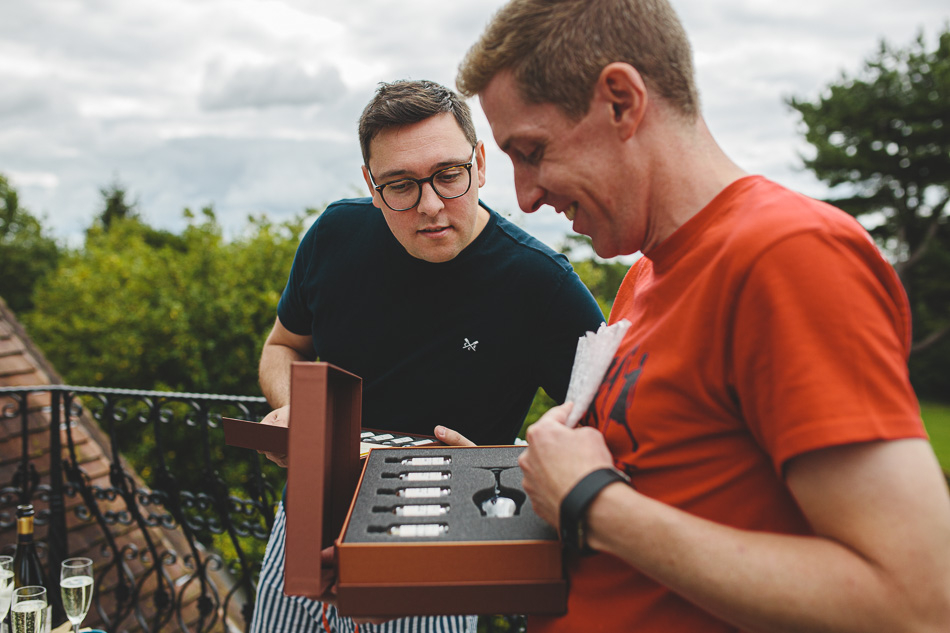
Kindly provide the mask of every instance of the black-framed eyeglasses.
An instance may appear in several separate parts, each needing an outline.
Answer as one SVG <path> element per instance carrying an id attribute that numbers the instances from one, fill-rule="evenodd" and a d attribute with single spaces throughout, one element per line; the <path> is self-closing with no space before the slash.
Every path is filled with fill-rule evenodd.
<path id="1" fill-rule="evenodd" d="M 442 168 L 426 178 L 419 179 L 405 178 L 377 185 L 370 171 L 375 190 L 380 194 L 386 204 L 394 211 L 407 211 L 417 206 L 421 199 L 423 185 L 428 182 L 436 194 L 443 199 L 449 200 L 461 197 L 469 191 L 471 184 L 471 170 L 474 164 L 474 158 L 475 152 L 473 147 L 473 158 L 468 162 Z"/>

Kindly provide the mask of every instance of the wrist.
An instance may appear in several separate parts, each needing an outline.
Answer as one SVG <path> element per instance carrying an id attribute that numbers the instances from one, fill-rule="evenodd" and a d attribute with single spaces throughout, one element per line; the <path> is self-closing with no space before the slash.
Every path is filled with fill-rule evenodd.
<path id="1" fill-rule="evenodd" d="M 612 467 L 606 467 L 592 471 L 580 479 L 562 500 L 560 507 L 560 532 L 563 544 L 570 550 L 584 555 L 595 553 L 591 546 L 587 517 L 589 508 L 605 489 L 616 483 L 630 484 L 629 476 Z"/>
<path id="2" fill-rule="evenodd" d="M 616 544 L 615 534 L 603 529 L 604 525 L 609 523 L 610 517 L 614 510 L 629 503 L 629 499 L 624 496 L 629 491 L 618 485 L 609 485 L 603 489 L 599 495 L 594 499 L 588 507 L 584 517 L 584 530 L 587 546 L 597 552 L 609 552 Z"/>

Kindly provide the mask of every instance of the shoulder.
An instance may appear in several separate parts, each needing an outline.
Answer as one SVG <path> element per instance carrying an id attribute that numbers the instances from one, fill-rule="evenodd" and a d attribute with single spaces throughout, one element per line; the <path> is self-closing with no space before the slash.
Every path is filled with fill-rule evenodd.
<path id="1" fill-rule="evenodd" d="M 339 200 L 330 204 L 318 217 L 314 225 L 319 230 L 327 230 L 340 227 L 350 227 L 382 219 L 379 211 L 372 203 L 372 198 L 365 197 Z"/>
<path id="2" fill-rule="evenodd" d="M 597 326 L 604 319 L 601 310 L 588 289 L 580 279 L 566 256 L 556 251 L 511 222 L 493 213 L 495 223 L 489 226 L 490 234 L 483 245 L 475 267 L 480 278 L 494 284 L 494 293 L 518 298 L 515 300 L 523 305 L 530 305 L 532 311 L 540 311 L 558 315 L 558 320 L 568 323 L 570 314 L 583 323 L 582 332 Z"/>
<path id="3" fill-rule="evenodd" d="M 857 220 L 840 209 L 791 190 L 761 177 L 749 177 L 736 182 L 721 193 L 711 204 L 714 216 L 702 241 L 704 257 L 722 266 L 722 270 L 748 274 L 763 265 L 766 259 L 775 265 L 792 267 L 818 250 L 834 258 L 844 258 L 862 261 L 880 274 L 885 274 L 892 268 L 884 259 L 868 232 Z M 795 243 L 796 248 L 783 248 L 789 242 Z"/>
<path id="4" fill-rule="evenodd" d="M 836 207 L 791 190 L 764 178 L 754 177 L 738 183 L 735 191 L 728 194 L 725 201 L 735 222 L 732 227 L 734 239 L 755 242 L 766 248 L 771 244 L 802 234 L 820 234 L 847 240 L 856 240 L 860 246 L 874 248 L 873 242 L 865 229 L 852 217 Z"/>
<path id="5" fill-rule="evenodd" d="M 567 257 L 551 248 L 510 221 L 489 209 L 496 220 L 484 250 L 491 256 L 501 256 L 498 261 L 509 267 L 518 266 L 522 274 L 532 271 L 540 274 L 565 275 L 572 273 L 573 269 Z"/>
<path id="6" fill-rule="evenodd" d="M 335 244 L 355 239 L 366 239 L 375 234 L 375 230 L 385 227 L 385 221 L 379 211 L 372 203 L 371 198 L 362 198 L 344 199 L 331 203 L 322 211 L 307 232 L 302 241 L 302 245 L 327 244 Z"/>

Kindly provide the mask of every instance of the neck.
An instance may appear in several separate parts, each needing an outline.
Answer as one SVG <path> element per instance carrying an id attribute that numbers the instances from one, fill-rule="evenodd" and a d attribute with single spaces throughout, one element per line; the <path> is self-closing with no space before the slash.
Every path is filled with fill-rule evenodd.
<path id="1" fill-rule="evenodd" d="M 699 212 L 730 184 L 748 174 L 732 161 L 717 144 L 701 116 L 694 121 L 686 122 L 668 112 L 661 112 L 644 141 L 652 145 L 649 155 L 654 157 L 649 180 L 650 190 L 648 194 L 649 222 L 642 250 L 646 252 L 658 245 Z"/>

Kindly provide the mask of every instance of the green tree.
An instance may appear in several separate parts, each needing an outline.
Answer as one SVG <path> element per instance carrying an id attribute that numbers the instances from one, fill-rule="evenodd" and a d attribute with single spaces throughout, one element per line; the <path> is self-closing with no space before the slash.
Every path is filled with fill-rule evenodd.
<path id="1" fill-rule="evenodd" d="M 127 201 L 128 192 L 126 188 L 116 179 L 108 188 L 100 188 L 100 193 L 103 199 L 103 205 L 102 209 L 95 219 L 94 225 L 108 230 L 115 220 L 127 219 L 138 219 L 139 217 L 137 201 Z"/>
<path id="2" fill-rule="evenodd" d="M 907 47 L 897 50 L 884 41 L 853 78 L 844 73 L 815 99 L 790 98 L 787 103 L 801 115 L 805 138 L 814 150 L 812 157 L 804 158 L 804 165 L 832 189 L 830 202 L 862 220 L 901 278 L 910 299 L 914 321 L 912 372 L 918 356 L 931 351 L 950 331 L 950 245 L 948 219 L 950 208 L 950 26 L 945 26 L 932 50 L 928 50 L 923 34 Z M 944 377 L 950 369 L 945 359 L 942 370 Z"/>
<path id="3" fill-rule="evenodd" d="M 126 200 L 122 188 L 103 189 L 103 211 L 87 230 L 83 246 L 64 255 L 56 272 L 37 285 L 35 310 L 23 316 L 25 326 L 69 384 L 241 395 L 260 395 L 256 372 L 262 345 L 275 317 L 276 307 L 300 239 L 313 209 L 290 221 L 275 224 L 265 217 L 250 217 L 241 235 L 226 240 L 211 206 L 194 213 L 185 208 L 186 228 L 177 234 L 150 227 Z M 134 416 L 145 411 L 131 411 L 115 430 L 124 455 L 148 481 L 158 445 L 150 434 L 143 434 Z M 165 457 L 179 464 L 201 463 L 202 446 L 190 429 L 183 425 L 164 430 Z M 249 464 L 243 460 L 219 464 L 225 481 L 246 481 Z M 202 471 L 184 469 L 175 472 L 180 485 L 201 490 Z M 278 491 L 286 474 L 280 469 L 264 465 L 265 476 Z M 244 543 L 258 555 L 263 554 L 260 544 Z M 187 405 L 171 402 L 167 407 L 187 409 Z"/>
<path id="4" fill-rule="evenodd" d="M 197 216 L 186 210 L 190 225 L 178 236 L 157 231 L 137 217 L 115 217 L 107 229 L 100 223 L 90 228 L 83 248 L 65 255 L 56 275 L 50 276 L 36 289 L 36 310 L 23 318 L 33 337 L 70 383 L 132 388 L 179 390 L 250 395 L 259 393 L 256 371 L 263 340 L 273 322 L 276 306 L 305 223 L 304 217 L 277 226 L 264 218 L 251 218 L 244 235 L 227 242 L 210 207 Z"/>
<path id="5" fill-rule="evenodd" d="M 18 193 L 0 173 L 0 294 L 11 309 L 18 313 L 24 313 L 33 308 L 32 292 L 36 283 L 55 268 L 60 255 L 60 248 L 55 241 L 46 231 L 39 220 L 19 205 Z"/>

